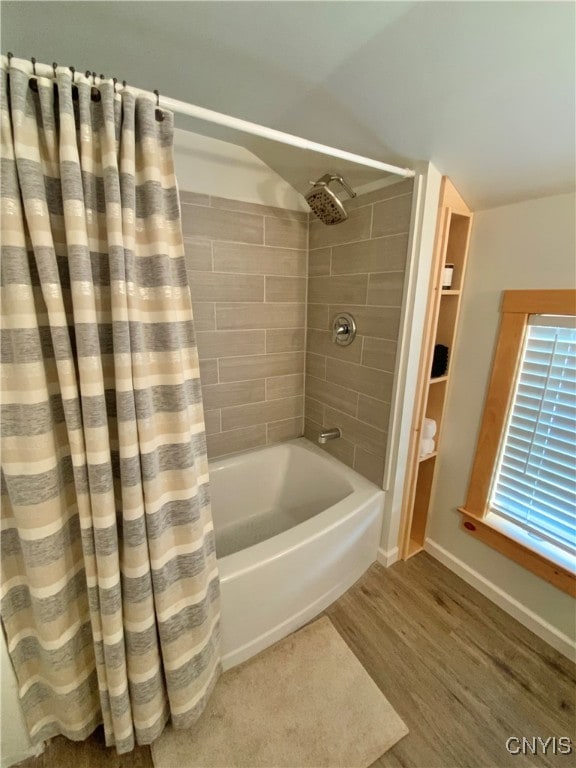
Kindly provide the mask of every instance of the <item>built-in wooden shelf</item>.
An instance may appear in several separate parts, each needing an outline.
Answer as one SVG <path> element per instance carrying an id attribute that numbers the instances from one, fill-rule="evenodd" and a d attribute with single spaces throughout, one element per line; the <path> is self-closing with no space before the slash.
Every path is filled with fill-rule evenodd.
<path id="1" fill-rule="evenodd" d="M 408 557 L 410 557 L 414 555 L 423 550 L 423 545 L 413 540 L 410 540 L 408 545 L 409 553 Z"/>
<path id="2" fill-rule="evenodd" d="M 425 325 L 412 426 L 412 437 L 409 450 L 403 501 L 401 535 L 399 545 L 401 557 L 407 559 L 423 549 L 429 510 L 434 492 L 437 458 L 441 449 L 442 420 L 451 373 L 455 340 L 460 308 L 462 288 L 464 284 L 472 219 L 472 214 L 448 178 L 443 177 L 438 212 L 435 247 L 432 264 Z M 441 344 L 449 348 L 449 369 L 445 375 L 431 379 L 430 373 L 436 344 Z M 425 418 L 435 419 L 437 426 L 434 452 L 420 457 L 421 436 Z M 452 288 L 442 290 L 442 275 L 445 263 L 454 264 Z"/>

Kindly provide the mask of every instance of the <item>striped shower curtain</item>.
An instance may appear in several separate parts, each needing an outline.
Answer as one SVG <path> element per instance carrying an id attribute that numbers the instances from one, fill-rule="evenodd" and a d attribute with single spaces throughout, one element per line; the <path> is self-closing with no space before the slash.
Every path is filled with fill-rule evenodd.
<path id="1" fill-rule="evenodd" d="M 173 115 L 157 120 L 154 100 L 115 90 L 111 80 L 94 88 L 84 76 L 72 84 L 70 71 L 37 66 L 38 78 L 31 78 L 27 62 L 3 59 L 1 100 L 2 416 L 1 617 L 29 730 L 35 743 L 59 733 L 78 741 L 103 722 L 107 743 L 122 753 L 156 738 L 170 717 L 175 727 L 188 727 L 200 715 L 219 673 L 219 590 L 210 507 L 204 424 L 199 373 L 173 163 Z"/>

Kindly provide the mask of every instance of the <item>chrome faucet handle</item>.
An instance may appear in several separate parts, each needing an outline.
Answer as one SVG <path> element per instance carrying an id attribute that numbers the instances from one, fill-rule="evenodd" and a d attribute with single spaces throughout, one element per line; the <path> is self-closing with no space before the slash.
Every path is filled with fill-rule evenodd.
<path id="1" fill-rule="evenodd" d="M 354 318 L 348 313 L 339 313 L 333 318 L 332 327 L 332 340 L 337 344 L 341 346 L 346 346 L 352 343 L 356 335 L 356 324 Z"/>

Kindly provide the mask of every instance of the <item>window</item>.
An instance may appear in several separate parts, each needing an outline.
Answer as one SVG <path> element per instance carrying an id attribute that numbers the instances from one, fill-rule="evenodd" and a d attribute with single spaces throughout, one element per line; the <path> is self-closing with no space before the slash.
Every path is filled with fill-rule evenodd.
<path id="1" fill-rule="evenodd" d="M 566 591 L 575 594 L 576 534 L 576 291 L 505 291 L 502 306 L 502 321 L 467 499 L 462 509 L 464 529 Z"/>

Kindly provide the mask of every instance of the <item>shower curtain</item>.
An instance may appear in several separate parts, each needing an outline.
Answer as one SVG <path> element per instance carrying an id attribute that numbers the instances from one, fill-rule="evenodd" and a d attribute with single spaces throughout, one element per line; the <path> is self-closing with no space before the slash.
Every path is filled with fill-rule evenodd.
<path id="1" fill-rule="evenodd" d="M 29 730 L 35 743 L 59 733 L 78 741 L 103 722 L 107 744 L 123 753 L 157 738 L 169 717 L 175 727 L 188 727 L 200 715 L 219 673 L 219 587 L 210 508 L 204 422 L 190 295 L 186 275 L 178 198 L 173 163 L 173 116 L 166 111 L 158 121 L 153 99 L 116 92 L 111 80 L 95 87 L 84 77 L 71 81 L 71 71 L 37 66 L 38 78 L 31 78 L 27 62 L 2 60 L 1 126 L 2 148 L 2 454 L 1 617 Z"/>

